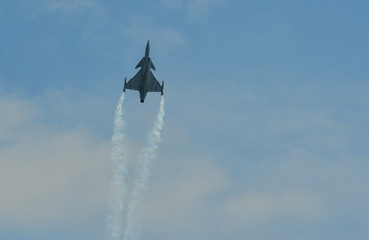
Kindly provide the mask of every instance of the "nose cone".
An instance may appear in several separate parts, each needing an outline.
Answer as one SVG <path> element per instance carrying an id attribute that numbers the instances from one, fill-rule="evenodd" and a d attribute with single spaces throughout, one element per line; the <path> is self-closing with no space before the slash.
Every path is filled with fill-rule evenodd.
<path id="1" fill-rule="evenodd" d="M 146 46 L 145 54 L 145 58 L 146 56 L 148 59 L 150 51 L 150 48 L 149 39 Z"/>

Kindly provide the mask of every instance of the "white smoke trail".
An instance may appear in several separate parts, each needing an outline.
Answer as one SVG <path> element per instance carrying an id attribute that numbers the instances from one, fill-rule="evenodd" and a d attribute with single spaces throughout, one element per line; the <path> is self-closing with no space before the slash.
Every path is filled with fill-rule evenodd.
<path id="1" fill-rule="evenodd" d="M 145 190 L 147 189 L 147 181 L 150 174 L 150 170 L 151 162 L 155 157 L 156 150 L 158 149 L 158 144 L 160 140 L 160 135 L 163 123 L 164 111 L 164 99 L 162 95 L 160 104 L 160 108 L 158 114 L 151 132 L 148 136 L 148 146 L 142 150 L 139 156 L 138 162 L 138 166 L 135 173 L 135 179 L 133 184 L 133 188 L 128 206 L 127 220 L 125 236 L 124 240 L 133 240 L 138 239 L 139 229 L 141 214 L 141 207 L 143 202 Z"/>
<path id="2" fill-rule="evenodd" d="M 111 182 L 111 192 L 112 196 L 110 213 L 109 213 L 107 221 L 108 221 L 107 225 L 109 233 L 109 239 L 116 240 L 122 239 L 123 233 L 123 222 L 124 202 L 127 190 L 125 179 L 127 174 L 127 170 L 126 155 L 123 148 L 123 141 L 124 137 L 123 133 L 124 123 L 122 117 L 122 106 L 124 98 L 124 91 L 121 96 L 118 104 L 116 108 L 114 122 L 114 132 L 112 138 L 112 151 L 110 157 L 112 164 L 112 168 L 113 174 Z"/>

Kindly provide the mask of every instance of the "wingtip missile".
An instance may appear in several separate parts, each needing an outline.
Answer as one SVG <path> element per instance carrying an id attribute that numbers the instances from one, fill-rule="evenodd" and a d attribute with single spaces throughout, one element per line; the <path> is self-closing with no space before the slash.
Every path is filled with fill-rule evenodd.
<path id="1" fill-rule="evenodd" d="M 126 80 L 127 78 L 125 76 L 124 85 L 123 92 L 125 92 L 126 88 L 126 84 L 127 84 Z"/>
<path id="2" fill-rule="evenodd" d="M 163 80 L 162 83 L 162 87 L 161 92 L 161 96 L 163 96 L 164 82 Z"/>

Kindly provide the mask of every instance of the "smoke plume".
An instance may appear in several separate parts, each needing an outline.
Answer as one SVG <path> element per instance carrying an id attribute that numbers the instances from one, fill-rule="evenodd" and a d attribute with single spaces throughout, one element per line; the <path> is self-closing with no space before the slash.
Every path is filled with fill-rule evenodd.
<path id="1" fill-rule="evenodd" d="M 155 157 L 156 151 L 158 148 L 158 144 L 160 140 L 160 136 L 163 123 L 164 111 L 164 100 L 163 96 L 161 97 L 160 108 L 157 117 L 154 122 L 153 128 L 148 136 L 148 146 L 142 150 L 139 156 L 138 161 L 138 166 L 135 173 L 135 179 L 134 179 L 132 192 L 129 199 L 126 226 L 125 236 L 124 240 L 133 240 L 138 239 L 140 225 L 141 211 L 145 192 L 147 188 L 147 182 L 150 175 L 150 169 L 152 161 Z"/>
<path id="2" fill-rule="evenodd" d="M 127 192 L 126 180 L 125 180 L 127 173 L 127 166 L 126 155 L 123 146 L 124 135 L 123 134 L 124 122 L 122 118 L 122 106 L 124 99 L 124 91 L 119 100 L 118 104 L 116 108 L 114 122 L 114 131 L 112 139 L 112 149 L 110 157 L 112 164 L 112 168 L 113 174 L 111 182 L 111 191 L 112 195 L 111 202 L 111 207 L 110 212 L 108 216 L 108 226 L 109 236 L 114 240 L 118 240 L 122 239 L 123 233 L 124 205 L 125 199 Z"/>

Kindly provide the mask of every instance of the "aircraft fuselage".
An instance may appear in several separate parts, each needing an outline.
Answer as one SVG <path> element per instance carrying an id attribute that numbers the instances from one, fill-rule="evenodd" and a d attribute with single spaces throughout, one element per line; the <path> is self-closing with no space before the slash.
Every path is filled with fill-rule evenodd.
<path id="1" fill-rule="evenodd" d="M 136 66 L 135 68 L 140 68 L 140 69 L 136 75 L 129 81 L 127 86 L 125 82 L 124 92 L 126 88 L 139 91 L 140 95 L 140 99 L 142 103 L 144 102 L 147 92 L 160 92 L 163 94 L 163 82 L 161 86 L 160 85 L 155 78 L 152 72 L 151 73 L 151 69 L 155 70 L 155 67 L 151 60 L 149 56 L 150 50 L 149 42 L 148 40 L 145 51 L 145 55 L 141 60 Z"/>

